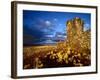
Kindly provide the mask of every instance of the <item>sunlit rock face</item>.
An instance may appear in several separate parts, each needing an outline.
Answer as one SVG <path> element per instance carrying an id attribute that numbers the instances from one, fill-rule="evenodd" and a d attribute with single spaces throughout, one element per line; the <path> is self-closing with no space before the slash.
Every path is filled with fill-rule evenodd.
<path id="1" fill-rule="evenodd" d="M 67 22 L 66 27 L 67 25 L 67 32 L 66 30 L 67 34 L 67 39 L 66 39 L 68 47 L 72 47 L 70 48 L 80 52 L 85 51 L 85 49 L 90 49 L 90 41 L 91 43 L 90 38 L 90 30 L 86 31 L 83 31 L 84 25 L 84 21 L 80 18 L 77 17 L 73 19 L 68 21 Z"/>

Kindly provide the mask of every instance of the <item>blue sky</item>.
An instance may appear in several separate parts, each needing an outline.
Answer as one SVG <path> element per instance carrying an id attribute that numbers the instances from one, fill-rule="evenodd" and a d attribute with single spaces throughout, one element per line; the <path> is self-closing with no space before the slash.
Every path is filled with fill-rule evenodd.
<path id="1" fill-rule="evenodd" d="M 79 13 L 63 12 L 58 12 L 42 11 L 37 11 L 27 10 L 23 10 L 23 32 L 24 44 L 44 44 L 55 43 L 61 39 L 62 40 L 64 40 L 66 37 L 66 23 L 67 21 L 76 17 L 79 17 L 85 22 L 84 27 L 85 25 L 84 30 L 86 30 L 90 29 L 91 25 L 91 21 L 90 23 L 91 18 L 91 14 L 85 13 Z"/>

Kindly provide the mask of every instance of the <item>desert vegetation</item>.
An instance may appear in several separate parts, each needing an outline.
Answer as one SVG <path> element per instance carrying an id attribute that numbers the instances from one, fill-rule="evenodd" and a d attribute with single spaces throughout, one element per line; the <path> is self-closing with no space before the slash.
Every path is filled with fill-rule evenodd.
<path id="1" fill-rule="evenodd" d="M 24 69 L 41 68 L 52 68 L 57 67 L 55 68 L 60 67 L 74 67 L 87 66 L 91 65 L 91 47 L 90 49 L 91 45 L 90 42 L 91 38 L 90 40 L 91 35 L 90 34 L 90 30 L 84 31 L 83 30 L 84 22 L 79 18 L 77 17 L 73 19 L 68 21 L 67 22 L 66 27 L 67 25 L 67 36 L 66 40 L 62 42 L 62 41 L 57 42 L 55 45 L 50 45 L 36 46 L 32 45 L 34 46 L 24 46 L 23 51 L 23 67 Z"/>

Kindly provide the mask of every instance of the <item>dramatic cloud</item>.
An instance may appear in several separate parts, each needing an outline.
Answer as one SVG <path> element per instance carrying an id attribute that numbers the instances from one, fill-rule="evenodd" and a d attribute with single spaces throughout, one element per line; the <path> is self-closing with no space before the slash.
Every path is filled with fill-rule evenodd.
<path id="1" fill-rule="evenodd" d="M 47 20 L 46 22 L 45 20 L 45 24 L 47 27 L 51 27 L 52 25 L 52 23 L 51 22 Z"/>
<path id="2" fill-rule="evenodd" d="M 38 19 L 40 20 L 37 20 L 35 24 L 34 24 L 32 28 L 36 27 L 37 28 L 44 32 L 46 35 L 46 33 L 49 34 L 47 33 L 51 34 L 55 29 L 55 25 L 52 21 L 48 20 Z"/>
<path id="3" fill-rule="evenodd" d="M 90 26 L 87 22 L 85 25 L 84 23 L 84 27 L 83 30 L 86 31 L 90 29 Z"/>
<path id="4" fill-rule="evenodd" d="M 62 26 L 62 24 L 59 24 L 59 26 Z"/>
<path id="5" fill-rule="evenodd" d="M 90 14 L 84 13 L 78 13 L 62 12 L 57 12 L 41 11 L 37 11 L 27 10 L 23 10 L 23 38 L 24 38 L 23 40 L 24 44 L 37 44 L 42 43 L 40 44 L 51 43 L 55 43 L 60 40 L 64 40 L 66 37 L 66 21 L 67 21 L 77 16 L 78 16 L 84 20 L 84 22 L 88 23 L 86 24 L 85 25 L 84 30 L 87 30 L 92 27 L 89 26 L 91 25 L 90 22 Z"/>
<path id="6" fill-rule="evenodd" d="M 57 22 L 59 20 L 56 18 L 54 18 L 54 21 Z"/>

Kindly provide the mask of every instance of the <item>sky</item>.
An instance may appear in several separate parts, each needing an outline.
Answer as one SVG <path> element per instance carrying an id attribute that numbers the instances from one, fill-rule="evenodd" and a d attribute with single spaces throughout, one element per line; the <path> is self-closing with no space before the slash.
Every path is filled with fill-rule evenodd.
<path id="1" fill-rule="evenodd" d="M 66 23 L 67 21 L 72 19 L 76 17 L 78 17 L 82 19 L 85 22 L 84 27 L 85 25 L 84 29 L 85 31 L 91 28 L 91 14 L 87 13 L 75 13 L 71 12 L 73 13 L 69 12 L 57 12 L 45 11 L 41 11 L 27 10 L 23 10 L 23 40 L 24 44 L 32 45 L 41 44 L 39 45 L 46 44 L 53 44 L 59 41 L 61 41 L 65 40 L 66 36 L 67 38 L 66 33 Z"/>

